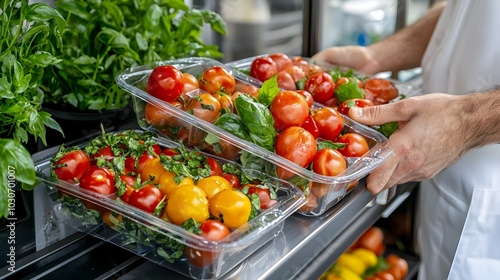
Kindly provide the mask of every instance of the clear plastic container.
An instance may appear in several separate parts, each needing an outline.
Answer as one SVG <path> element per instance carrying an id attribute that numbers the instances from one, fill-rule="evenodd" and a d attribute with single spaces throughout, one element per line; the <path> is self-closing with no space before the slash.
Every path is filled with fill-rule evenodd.
<path id="1" fill-rule="evenodd" d="M 187 58 L 160 62 L 153 65 L 145 66 L 129 69 L 116 77 L 118 85 L 133 95 L 134 108 L 139 125 L 146 130 L 158 130 L 145 121 L 144 109 L 147 104 L 153 105 L 175 118 L 175 126 L 167 129 L 161 129 L 165 135 L 176 141 L 183 141 L 186 145 L 209 151 L 214 154 L 227 158 L 230 153 L 230 160 L 238 160 L 242 152 L 264 160 L 266 164 L 264 172 L 272 176 L 276 175 L 276 167 L 278 166 L 294 174 L 290 181 L 304 190 L 309 199 L 315 193 L 315 204 L 303 206 L 298 212 L 307 216 L 317 216 L 322 214 L 345 196 L 349 189 L 355 185 L 392 154 L 387 138 L 377 131 L 345 118 L 342 133 L 357 132 L 366 138 L 371 149 L 362 157 L 348 159 L 348 167 L 344 172 L 336 176 L 326 176 L 315 173 L 255 144 L 237 137 L 218 127 L 148 94 L 145 89 L 148 78 L 154 67 L 160 65 L 172 65 L 185 72 L 198 76 L 205 70 L 216 65 L 225 67 L 238 81 L 255 85 L 259 85 L 254 79 L 238 71 L 234 71 L 230 68 L 214 60 L 203 58 Z M 216 150 L 206 139 L 219 139 L 223 150 Z M 181 138 L 170 135 L 173 127 L 176 131 L 185 130 Z M 246 157 L 247 162 L 256 159 Z M 200 94 L 198 90 L 190 94 Z"/>
<path id="2" fill-rule="evenodd" d="M 55 155 L 56 151 L 41 158 L 35 162 L 35 166 L 37 177 L 46 187 L 46 193 L 52 202 L 52 208 L 56 216 L 57 220 L 80 231 L 90 234 L 96 237 L 124 248 L 154 262 L 192 278 L 201 279 L 214 279 L 220 277 L 237 266 L 251 254 L 262 246 L 271 246 L 267 242 L 271 240 L 281 232 L 284 220 L 298 209 L 307 200 L 301 190 L 289 182 L 241 168 L 245 173 L 255 177 L 262 176 L 277 188 L 277 203 L 233 231 L 221 241 L 209 241 L 182 228 L 132 206 L 114 199 L 113 195 L 101 195 L 78 187 L 78 185 L 60 181 L 51 176 L 50 161 Z M 213 261 L 204 263 L 203 267 L 191 264 L 187 259 L 183 249 L 187 246 L 202 251 L 202 255 L 209 254 Z M 179 144 L 166 139 L 158 139 L 158 143 L 164 148 L 179 147 Z M 104 212 L 113 213 L 115 226 L 111 227 L 102 217 Z M 230 161 L 218 158 L 222 164 Z"/>

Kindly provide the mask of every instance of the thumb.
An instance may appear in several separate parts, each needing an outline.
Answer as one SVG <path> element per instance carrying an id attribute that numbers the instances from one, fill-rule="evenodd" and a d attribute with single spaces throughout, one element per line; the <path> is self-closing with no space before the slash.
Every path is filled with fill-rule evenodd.
<path id="1" fill-rule="evenodd" d="M 394 102 L 396 103 L 392 103 L 367 107 L 353 107 L 349 109 L 349 116 L 354 120 L 366 125 L 381 125 L 389 122 L 400 121 L 405 121 L 409 119 L 409 115 L 402 113 L 400 109 L 399 102 Z"/>

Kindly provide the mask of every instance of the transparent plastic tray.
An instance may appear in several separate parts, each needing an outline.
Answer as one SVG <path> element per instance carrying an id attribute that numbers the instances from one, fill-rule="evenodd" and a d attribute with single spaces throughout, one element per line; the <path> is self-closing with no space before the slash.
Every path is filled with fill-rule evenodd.
<path id="1" fill-rule="evenodd" d="M 153 65 L 143 66 L 129 69 L 117 76 L 118 85 L 133 95 L 134 108 L 139 125 L 146 130 L 152 130 L 159 129 L 149 125 L 145 120 L 144 109 L 147 103 L 155 106 L 175 117 L 177 127 L 185 130 L 185 134 L 180 138 L 173 137 L 163 130 L 172 140 L 183 141 L 186 145 L 204 150 L 208 149 L 213 153 L 217 154 L 205 140 L 207 135 L 218 138 L 227 150 L 240 151 L 245 151 L 257 157 L 265 160 L 268 166 L 265 172 L 273 176 L 275 176 L 276 165 L 294 174 L 291 182 L 303 188 L 309 186 L 309 195 L 316 193 L 316 207 L 303 207 L 297 212 L 307 216 L 317 216 L 322 214 L 346 195 L 348 188 L 355 185 L 392 154 L 387 138 L 377 131 L 346 118 L 344 120 L 344 127 L 342 133 L 356 132 L 364 136 L 368 141 L 370 148 L 369 152 L 362 157 L 354 159 L 348 159 L 348 167 L 344 172 L 336 176 L 326 176 L 315 173 L 255 144 L 239 138 L 212 124 L 194 116 L 152 96 L 145 91 L 145 86 L 152 69 L 158 65 L 173 65 L 182 71 L 198 76 L 206 69 L 216 65 L 222 66 L 232 73 L 237 81 L 256 85 L 254 79 L 238 71 L 234 71 L 218 62 L 210 59 L 193 57 L 182 59 L 159 62 Z M 217 155 L 223 156 L 227 154 L 223 151 Z M 235 161 L 239 158 L 230 158 Z"/>
<path id="2" fill-rule="evenodd" d="M 233 231 L 221 241 L 209 241 L 182 228 L 132 206 L 114 199 L 111 195 L 102 195 L 79 188 L 77 184 L 72 184 L 54 179 L 50 172 L 50 161 L 58 151 L 54 151 L 36 161 L 35 166 L 37 177 L 45 186 L 46 194 L 52 202 L 52 208 L 58 221 L 76 229 L 126 249 L 136 254 L 191 278 L 200 279 L 214 279 L 220 277 L 237 266 L 250 255 L 262 246 L 272 246 L 265 243 L 271 240 L 281 232 L 284 220 L 298 209 L 305 201 L 305 197 L 300 189 L 286 181 L 270 177 L 264 174 L 258 174 L 253 170 L 244 171 L 254 176 L 261 175 L 267 177 L 270 183 L 277 187 L 277 204 L 266 210 Z M 177 255 L 186 245 L 195 249 L 215 254 L 215 259 L 208 265 L 201 267 L 191 265 L 187 260 L 185 255 Z M 96 206 L 102 211 L 108 210 L 123 217 L 121 222 L 117 226 L 111 227 L 102 220 L 100 213 L 86 208 L 90 203 L 93 210 Z M 166 139 L 158 139 L 158 143 L 164 148 L 173 147 L 179 147 L 179 144 Z M 217 157 L 221 163 L 230 162 Z M 67 196 L 60 196 L 61 192 Z M 78 145 L 83 147 L 84 143 Z"/>

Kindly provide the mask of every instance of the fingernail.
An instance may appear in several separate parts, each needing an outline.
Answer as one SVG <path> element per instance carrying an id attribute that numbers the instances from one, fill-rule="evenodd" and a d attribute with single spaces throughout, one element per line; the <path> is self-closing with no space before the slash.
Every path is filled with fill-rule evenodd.
<path id="1" fill-rule="evenodd" d="M 349 109 L 349 116 L 353 118 L 362 118 L 363 114 L 362 109 L 361 109 L 357 107 L 353 107 Z"/>

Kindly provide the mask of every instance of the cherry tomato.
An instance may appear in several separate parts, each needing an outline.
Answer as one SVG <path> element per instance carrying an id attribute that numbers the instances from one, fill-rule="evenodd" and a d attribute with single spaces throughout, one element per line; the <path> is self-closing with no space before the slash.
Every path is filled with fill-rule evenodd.
<path id="1" fill-rule="evenodd" d="M 201 89 L 211 94 L 216 94 L 220 92 L 225 93 L 231 95 L 235 90 L 235 84 L 236 82 L 234 77 L 230 74 L 228 70 L 220 66 L 214 66 L 209 68 L 204 71 L 199 83 Z"/>
<path id="2" fill-rule="evenodd" d="M 177 155 L 179 155 L 179 151 L 177 149 L 173 148 L 167 148 L 163 149 L 162 153 L 166 155 L 171 157 Z"/>
<path id="3" fill-rule="evenodd" d="M 364 89 L 370 90 L 376 98 L 382 100 L 386 103 L 395 98 L 399 95 L 398 90 L 392 82 L 386 79 L 373 77 L 368 79 L 364 82 Z"/>
<path id="4" fill-rule="evenodd" d="M 304 90 L 295 90 L 295 92 L 300 93 L 298 94 L 302 95 L 306 100 L 309 108 L 310 107 L 312 106 L 314 102 L 313 97 L 310 93 Z"/>
<path id="5" fill-rule="evenodd" d="M 108 161 L 112 161 L 114 158 L 115 157 L 110 145 L 105 147 L 101 148 L 97 153 L 91 156 L 92 160 L 97 160 L 97 158 L 102 157 L 106 160 Z"/>
<path id="6" fill-rule="evenodd" d="M 357 133 L 346 133 L 339 137 L 336 142 L 347 144 L 342 148 L 337 149 L 343 156 L 348 157 L 360 157 L 369 151 L 369 146 L 365 138 L 361 135 Z"/>
<path id="7" fill-rule="evenodd" d="M 236 175 L 227 173 L 223 173 L 221 176 L 227 180 L 230 183 L 231 187 L 232 188 L 237 189 L 241 189 L 241 185 L 239 177 Z"/>
<path id="8" fill-rule="evenodd" d="M 195 76 L 189 73 L 185 73 L 187 72 L 183 73 L 184 84 L 183 93 L 185 93 L 190 92 L 199 88 L 199 82 Z"/>
<path id="9" fill-rule="evenodd" d="M 220 241 L 231 233 L 227 226 L 218 221 L 209 219 L 202 222 L 200 228 L 202 232 L 199 236 L 203 237 L 208 240 L 213 241 Z M 185 254 L 189 263 L 190 264 L 196 267 L 205 267 L 213 263 L 213 262 L 219 254 L 217 252 L 209 251 L 205 251 L 196 249 L 186 245 Z"/>
<path id="10" fill-rule="evenodd" d="M 342 130 L 343 126 L 343 119 L 341 115 L 334 109 L 329 107 L 324 107 L 312 112 L 313 118 L 320 132 L 319 137 L 328 140 L 334 141 L 338 137 Z"/>
<path id="11" fill-rule="evenodd" d="M 141 173 L 143 168 L 147 162 L 155 158 L 155 156 L 151 155 L 146 152 L 144 152 L 139 158 L 136 162 L 136 158 L 127 157 L 125 161 L 125 167 L 129 170 L 136 173 Z"/>
<path id="12" fill-rule="evenodd" d="M 301 57 L 300 56 L 296 56 L 292 58 L 292 63 L 296 66 L 300 67 L 303 71 L 305 75 L 305 76 L 309 76 L 310 72 L 310 66 L 308 62 Z"/>
<path id="13" fill-rule="evenodd" d="M 407 276 L 409 268 L 408 263 L 404 258 L 402 258 L 395 254 L 389 254 L 386 258 L 386 260 L 387 264 L 391 267 L 393 267 L 399 270 L 401 274 L 401 278 L 403 279 Z"/>
<path id="14" fill-rule="evenodd" d="M 167 199 L 169 199 L 172 193 L 177 189 L 183 186 L 190 185 L 194 185 L 194 184 L 193 180 L 189 177 L 185 176 L 177 185 L 177 183 L 174 178 L 175 178 L 176 174 L 170 171 L 164 171 L 160 176 L 159 183 L 160 187 L 160 191 L 165 195 Z"/>
<path id="15" fill-rule="evenodd" d="M 92 191 L 97 193 L 106 195 L 115 193 L 117 190 L 115 186 L 114 176 L 108 169 L 99 167 L 95 165 L 91 165 L 88 169 L 81 177 L 80 182 L 80 188 Z"/>
<path id="16" fill-rule="evenodd" d="M 384 241 L 384 237 L 383 233 L 381 229 L 377 227 L 371 227 L 358 238 L 357 247 L 367 249 L 375 253 L 376 255 L 381 256 L 385 249 Z"/>
<path id="17" fill-rule="evenodd" d="M 75 182 L 75 178 L 78 181 L 87 170 L 90 166 L 90 159 L 88 155 L 84 151 L 80 150 L 75 150 L 69 152 L 65 154 L 59 159 L 53 163 L 53 168 L 52 168 L 58 179 L 69 182 Z"/>
<path id="18" fill-rule="evenodd" d="M 313 136 L 315 138 L 317 138 L 319 135 L 319 130 L 315 122 L 313 117 L 310 114 L 302 124 L 301 127 L 305 129 L 310 132 Z"/>
<path id="19" fill-rule="evenodd" d="M 314 74 L 315 73 L 321 73 L 325 71 L 319 66 L 314 64 L 309 64 L 310 71 L 309 72 L 309 76 Z"/>
<path id="20" fill-rule="evenodd" d="M 248 194 L 256 194 L 259 196 L 260 204 L 260 209 L 268 209 L 273 206 L 277 204 L 277 200 L 271 199 L 270 194 L 270 190 L 267 188 L 262 188 L 254 186 L 250 186 L 248 190 Z"/>
<path id="21" fill-rule="evenodd" d="M 274 128 L 279 131 L 292 126 L 300 126 L 306 120 L 309 115 L 309 108 L 307 102 L 303 96 L 293 91 L 280 91 L 276 96 L 271 103 L 270 108 L 271 113 L 274 119 Z"/>
<path id="22" fill-rule="evenodd" d="M 237 190 L 230 189 L 226 189 L 217 193 L 210 199 L 209 204 L 210 214 L 213 216 L 229 228 L 232 229 L 237 228 L 247 222 L 250 216 L 251 212 L 251 204 L 250 200 L 246 195 L 241 192 Z"/>
<path id="23" fill-rule="evenodd" d="M 154 213 L 154 211 L 163 198 L 164 195 L 162 193 L 157 187 L 151 184 L 148 184 L 131 193 L 129 198 L 128 203 L 133 206 L 150 213 Z"/>
<path id="24" fill-rule="evenodd" d="M 214 96 L 220 104 L 221 110 L 220 114 L 231 112 L 235 112 L 234 103 L 230 95 L 223 94 L 225 95 L 216 94 Z"/>
<path id="25" fill-rule="evenodd" d="M 259 57 L 255 59 L 252 62 L 250 70 L 250 76 L 251 76 L 263 82 L 274 76 L 274 75 L 278 73 L 278 69 L 276 64 L 271 58 L 267 57 Z"/>
<path id="26" fill-rule="evenodd" d="M 212 123 L 216 121 L 220 115 L 220 111 L 221 107 L 219 101 L 209 93 L 201 93 L 191 100 L 186 108 L 186 112 L 191 114 L 204 120 Z"/>
<path id="27" fill-rule="evenodd" d="M 217 193 L 225 189 L 232 189 L 230 182 L 227 181 L 224 177 L 220 176 L 210 176 L 199 180 L 196 184 L 196 186 L 200 187 L 206 194 L 207 198 L 210 199 Z"/>
<path id="28" fill-rule="evenodd" d="M 292 77 L 295 83 L 299 82 L 297 81 L 305 80 L 306 76 L 306 75 L 304 72 L 303 68 L 295 65 L 284 70 L 289 73 Z"/>
<path id="29" fill-rule="evenodd" d="M 330 99 L 334 96 L 335 84 L 332 77 L 328 73 L 322 72 L 318 72 L 313 74 L 308 77 L 305 83 L 304 89 L 312 94 L 314 100 L 321 103 L 325 102 Z"/>
<path id="30" fill-rule="evenodd" d="M 284 90 L 296 90 L 297 88 L 295 82 L 293 78 L 288 72 L 284 71 L 280 71 L 277 75 L 277 80 L 279 88 L 283 89 Z"/>
<path id="31" fill-rule="evenodd" d="M 183 224 L 187 220 L 192 218 L 197 222 L 201 222 L 206 220 L 210 217 L 209 212 L 209 206 L 206 194 L 202 189 L 194 185 L 185 185 L 178 188 L 171 194 L 166 207 L 167 214 L 172 223 L 179 225 Z"/>
<path id="32" fill-rule="evenodd" d="M 337 111 L 342 114 L 348 116 L 349 110 L 350 108 L 354 107 L 358 107 L 362 108 L 365 107 L 374 106 L 373 102 L 367 99 L 359 99 L 355 98 L 357 99 L 350 99 L 343 102 L 337 107 Z"/>
<path id="33" fill-rule="evenodd" d="M 120 174 L 119 176 L 122 182 L 123 181 L 124 182 L 126 186 L 126 190 L 125 191 L 120 197 L 121 200 L 127 203 L 128 203 L 130 196 L 135 190 L 134 183 L 135 185 L 136 177 L 128 175 Z"/>
<path id="34" fill-rule="evenodd" d="M 380 278 L 382 280 L 396 280 L 392 274 L 391 274 L 387 271 L 380 271 L 376 273 L 376 276 Z"/>
<path id="35" fill-rule="evenodd" d="M 254 97 L 254 98 L 258 98 L 258 93 L 259 89 L 253 85 L 247 84 L 243 86 L 237 91 L 248 94 Z M 236 94 L 234 94 L 233 93 L 232 98 L 234 104 L 234 99 L 238 96 L 233 96 Z"/>
<path id="36" fill-rule="evenodd" d="M 302 167 L 307 167 L 314 157 L 317 149 L 315 137 L 309 132 L 303 128 L 296 126 L 292 126 L 282 131 L 276 138 L 275 144 L 275 148 L 276 154 L 285 158 L 289 160 Z"/>
<path id="37" fill-rule="evenodd" d="M 318 151 L 314 157 L 312 161 L 312 167 L 314 172 L 321 175 L 330 176 L 335 176 L 341 173 L 346 169 L 347 165 L 346 161 L 344 157 L 341 153 L 334 149 L 329 148 L 325 148 Z"/>
<path id="38" fill-rule="evenodd" d="M 276 63 L 278 72 L 279 71 L 282 71 L 293 66 L 293 63 L 290 57 L 287 55 L 283 53 L 271 53 L 273 54 L 269 54 L 269 58 L 270 58 Z"/>
<path id="39" fill-rule="evenodd" d="M 170 113 L 165 110 L 159 108 L 147 102 L 144 108 L 144 117 L 149 125 L 153 126 L 157 128 L 162 128 L 166 126 L 173 126 L 177 125 L 177 121 L 175 117 Z M 184 111 L 184 107 L 181 102 L 176 101 L 168 102 L 168 103 Z"/>
<path id="40" fill-rule="evenodd" d="M 184 78 L 182 72 L 175 67 L 170 65 L 165 66 L 159 66 L 154 68 L 150 76 L 146 87 L 146 91 L 153 96 L 167 102 L 175 101 L 183 92 L 185 83 Z"/>
<path id="41" fill-rule="evenodd" d="M 140 173 L 142 182 L 144 182 L 150 180 L 150 182 L 154 184 L 158 184 L 161 174 L 167 171 L 163 166 L 160 161 L 160 158 L 154 158 L 146 162 Z"/>
<path id="42" fill-rule="evenodd" d="M 334 108 L 337 107 L 338 103 L 338 99 L 335 97 L 332 98 L 322 103 L 324 105 L 328 107 Z"/>
<path id="43" fill-rule="evenodd" d="M 222 167 L 220 163 L 220 162 L 213 158 L 209 157 L 207 157 L 206 160 L 210 168 L 211 172 L 210 171 L 210 176 L 218 176 L 222 175 Z"/>

